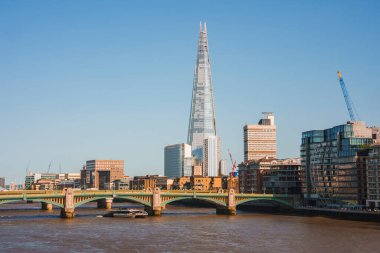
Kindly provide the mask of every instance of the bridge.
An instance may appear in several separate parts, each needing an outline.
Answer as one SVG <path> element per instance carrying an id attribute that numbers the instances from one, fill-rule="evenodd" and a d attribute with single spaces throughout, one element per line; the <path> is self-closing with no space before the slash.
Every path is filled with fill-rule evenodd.
<path id="1" fill-rule="evenodd" d="M 178 191 L 162 191 L 158 188 L 143 191 L 109 190 L 94 190 L 90 191 L 82 190 L 74 190 L 69 188 L 62 191 L 22 191 L 0 192 L 0 204 L 10 203 L 14 202 L 25 201 L 42 202 L 42 210 L 52 210 L 54 206 L 61 208 L 61 217 L 66 218 L 73 218 L 75 215 L 75 208 L 89 202 L 97 201 L 99 208 L 103 208 L 110 209 L 112 204 L 113 199 L 120 199 L 144 205 L 146 211 L 153 216 L 159 216 L 166 205 L 176 201 L 188 199 L 193 199 L 215 204 L 217 214 L 223 214 L 236 215 L 236 207 L 241 204 L 252 201 L 263 200 L 273 201 L 293 208 L 297 198 L 295 195 L 252 194 L 240 194 L 231 189 L 226 192 L 221 191 L 217 192 Z"/>

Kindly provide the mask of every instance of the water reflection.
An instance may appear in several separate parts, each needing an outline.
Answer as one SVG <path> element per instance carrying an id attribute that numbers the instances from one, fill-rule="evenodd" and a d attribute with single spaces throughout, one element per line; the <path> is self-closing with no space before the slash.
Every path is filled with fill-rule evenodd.
<path id="1" fill-rule="evenodd" d="M 215 208 L 201 208 L 178 206 L 170 206 L 164 211 L 162 217 L 148 217 L 144 219 L 104 218 L 98 218 L 97 215 L 105 214 L 106 210 L 96 209 L 96 204 L 90 203 L 85 206 L 76 210 L 76 218 L 72 220 L 59 218 L 59 209 L 55 209 L 51 212 L 39 210 L 39 204 L 8 204 L 0 205 L 0 238 L 1 252 L 135 252 L 313 252 L 378 252 L 378 240 L 380 236 L 380 225 L 375 223 L 348 221 L 317 217 L 305 217 L 239 212 L 237 216 L 215 215 Z M 117 203 L 116 206 L 142 208 L 142 205 Z"/>

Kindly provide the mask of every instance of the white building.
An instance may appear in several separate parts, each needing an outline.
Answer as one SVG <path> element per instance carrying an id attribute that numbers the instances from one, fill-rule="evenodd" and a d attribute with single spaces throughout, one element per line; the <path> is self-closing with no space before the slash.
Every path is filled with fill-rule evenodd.
<path id="1" fill-rule="evenodd" d="M 217 136 L 209 136 L 208 138 L 204 139 L 203 144 L 203 176 L 219 176 L 219 172 L 220 150 L 220 138 Z"/>
<path id="2" fill-rule="evenodd" d="M 256 160 L 260 159 L 264 157 L 269 157 L 276 158 L 276 128 L 273 113 L 267 112 L 263 112 L 263 116 L 257 125 L 248 124 L 244 126 L 244 161 L 252 160 Z"/>
<path id="3" fill-rule="evenodd" d="M 191 154 L 191 146 L 182 142 L 181 144 L 176 144 L 165 146 L 164 151 L 164 175 L 170 178 L 180 177 L 187 176 L 191 176 L 192 157 Z"/>
<path id="4" fill-rule="evenodd" d="M 227 176 L 228 174 L 228 163 L 227 159 L 221 159 L 219 163 L 219 176 Z"/>

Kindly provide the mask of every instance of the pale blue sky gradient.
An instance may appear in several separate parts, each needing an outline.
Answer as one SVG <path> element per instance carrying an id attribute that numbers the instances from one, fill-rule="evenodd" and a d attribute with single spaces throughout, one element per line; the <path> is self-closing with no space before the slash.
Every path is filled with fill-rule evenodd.
<path id="1" fill-rule="evenodd" d="M 217 130 L 222 140 L 222 156 L 227 159 L 227 147 L 240 163 L 243 158 L 243 124 L 258 122 L 262 110 L 275 112 L 278 134 L 278 157 L 299 157 L 301 131 L 326 128 L 345 123 L 349 119 L 335 71 L 341 70 L 360 117 L 369 125 L 380 125 L 379 101 L 380 57 L 380 1 L 13 1 L 1 0 L 0 8 L 0 176 L 5 176 L 7 183 L 11 181 L 22 182 L 28 162 L 30 172 L 45 172 L 52 159 L 52 172 L 58 172 L 60 162 L 63 172 L 78 172 L 87 159 L 125 159 L 125 173 L 129 175 L 163 174 L 163 149 L 165 145 L 186 141 L 199 25 L 200 20 L 207 22 L 214 89 Z"/>

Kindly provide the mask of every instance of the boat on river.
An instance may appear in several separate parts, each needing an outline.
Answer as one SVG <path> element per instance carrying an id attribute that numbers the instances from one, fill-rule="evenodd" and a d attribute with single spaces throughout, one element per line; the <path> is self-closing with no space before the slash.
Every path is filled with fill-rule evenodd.
<path id="1" fill-rule="evenodd" d="M 102 217 L 117 217 L 134 218 L 144 218 L 149 215 L 148 214 L 147 212 L 142 210 L 136 209 L 125 208 L 122 208 L 118 209 L 114 209 L 109 212 Z"/>

